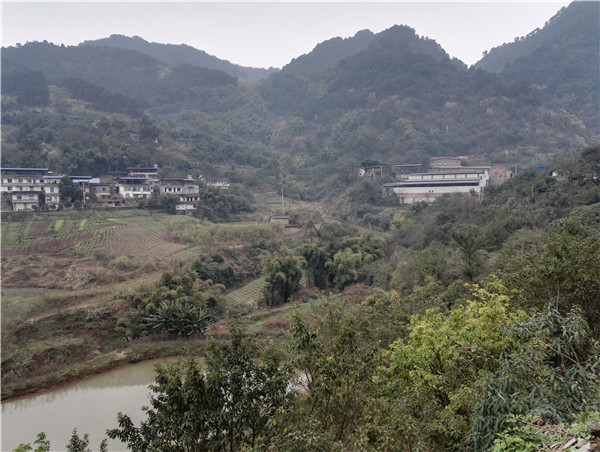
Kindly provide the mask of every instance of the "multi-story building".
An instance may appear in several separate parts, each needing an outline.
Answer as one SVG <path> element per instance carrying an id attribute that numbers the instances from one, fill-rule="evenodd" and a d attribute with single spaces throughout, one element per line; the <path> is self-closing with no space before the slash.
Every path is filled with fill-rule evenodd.
<path id="1" fill-rule="evenodd" d="M 125 176 L 118 178 L 116 188 L 118 194 L 123 198 L 140 199 L 145 199 L 149 197 L 158 190 L 158 179 L 154 179 L 146 176 Z"/>
<path id="2" fill-rule="evenodd" d="M 169 178 L 161 179 L 160 184 L 160 194 L 170 195 L 173 194 L 179 195 L 190 194 L 199 194 L 199 187 L 196 182 L 191 176 L 187 176 L 187 178 Z"/>
<path id="3" fill-rule="evenodd" d="M 3 196 L 8 196 L 14 211 L 27 211 L 38 210 L 40 206 L 45 205 L 44 177 L 48 172 L 48 168 L 1 168 L 0 171 L 2 179 L 1 190 Z"/>
<path id="4" fill-rule="evenodd" d="M 59 186 L 61 179 L 62 181 L 63 176 L 58 176 L 50 175 L 48 176 L 44 176 L 44 185 L 45 199 L 46 205 L 50 210 L 54 210 L 58 208 L 60 204 L 60 199 Z"/>
<path id="5" fill-rule="evenodd" d="M 126 199 L 147 199 L 153 194 L 173 195 L 178 197 L 177 211 L 184 211 L 195 210 L 199 200 L 199 185 L 190 175 L 185 178 L 160 179 L 156 167 L 151 168 L 130 168 L 129 175 L 118 175 L 115 185 L 90 176 L 70 176 L 73 183 L 81 189 L 84 197 L 83 202 L 88 202 L 92 193 L 98 201 L 112 201 L 116 206 L 120 202 L 112 199 L 114 194 Z M 41 207 L 51 210 L 57 210 L 61 205 L 59 185 L 65 176 L 52 174 L 47 168 L 1 168 L 1 174 L 2 180 L 1 189 L 4 207 L 10 207 L 15 211 L 26 211 L 37 210 Z M 222 188 L 229 188 L 229 183 L 220 182 L 213 185 Z"/>
<path id="6" fill-rule="evenodd" d="M 176 210 L 180 212 L 195 210 L 199 201 L 199 187 L 195 180 L 188 174 L 187 178 L 169 178 L 161 179 L 160 186 L 160 195 L 172 195 L 179 196 L 179 202 L 176 206 Z"/>

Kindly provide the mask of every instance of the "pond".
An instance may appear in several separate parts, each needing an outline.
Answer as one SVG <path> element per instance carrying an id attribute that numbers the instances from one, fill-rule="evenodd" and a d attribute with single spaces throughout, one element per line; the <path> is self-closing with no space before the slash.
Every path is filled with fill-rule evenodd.
<path id="1" fill-rule="evenodd" d="M 59 388 L 2 402 L 1 439 L 1 451 L 11 451 L 21 443 L 33 443 L 39 432 L 45 432 L 51 444 L 51 450 L 56 451 L 64 450 L 75 427 L 80 437 L 85 433 L 89 434 L 90 441 L 89 448 L 97 451 L 107 429 L 117 427 L 117 413 L 122 412 L 130 416 L 136 427 L 145 416 L 141 407 L 149 404 L 149 392 L 148 385 L 153 382 L 155 377 L 154 366 L 165 360 L 157 359 L 124 366 Z M 123 444 L 109 439 L 109 451 L 122 451 L 127 450 Z M 170 357 L 169 362 L 177 359 Z"/>

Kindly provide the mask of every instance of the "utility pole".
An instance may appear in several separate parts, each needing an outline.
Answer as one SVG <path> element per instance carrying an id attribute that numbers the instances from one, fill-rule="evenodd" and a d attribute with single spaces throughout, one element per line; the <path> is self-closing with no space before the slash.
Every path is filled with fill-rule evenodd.
<path id="1" fill-rule="evenodd" d="M 284 190 L 282 185 L 281 195 L 282 209 L 284 208 Z"/>

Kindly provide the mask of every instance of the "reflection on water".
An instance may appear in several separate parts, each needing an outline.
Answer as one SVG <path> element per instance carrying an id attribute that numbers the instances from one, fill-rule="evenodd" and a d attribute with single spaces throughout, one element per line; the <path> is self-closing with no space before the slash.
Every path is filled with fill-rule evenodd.
<path id="1" fill-rule="evenodd" d="M 74 427 L 82 437 L 84 433 L 89 433 L 91 449 L 97 450 L 106 430 L 117 426 L 116 419 L 118 411 L 128 414 L 136 426 L 144 416 L 141 407 L 148 404 L 148 386 L 154 379 L 154 366 L 162 360 L 151 360 L 115 369 L 87 379 L 79 381 L 58 389 L 2 403 L 2 451 L 11 451 L 21 443 L 32 443 L 39 432 L 45 432 L 50 442 L 53 451 L 64 450 Z M 109 451 L 126 450 L 120 442 L 109 440 Z"/>

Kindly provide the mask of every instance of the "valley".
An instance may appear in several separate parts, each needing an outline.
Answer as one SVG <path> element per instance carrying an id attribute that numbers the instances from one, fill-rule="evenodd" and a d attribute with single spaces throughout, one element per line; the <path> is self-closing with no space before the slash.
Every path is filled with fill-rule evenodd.
<path id="1" fill-rule="evenodd" d="M 186 45 L 151 43 L 138 36 L 115 35 L 68 46 L 36 41 L 2 48 L 1 370 L 3 403 L 128 364 L 177 356 L 157 368 L 142 419 L 117 412 L 104 434 L 130 450 L 287 451 L 467 451 L 564 450 L 571 444 L 597 445 L 600 416 L 600 85 L 600 3 L 575 2 L 559 10 L 543 27 L 489 51 L 471 68 L 451 56 L 435 41 L 402 24 L 375 33 L 365 29 L 346 39 L 332 37 L 279 69 L 245 68 Z M 41 428 L 14 450 L 51 450 Z M 98 446 L 74 431 L 67 450 L 80 452 Z M 75 426 L 59 425 L 68 434 Z"/>

